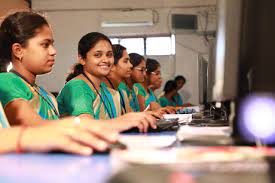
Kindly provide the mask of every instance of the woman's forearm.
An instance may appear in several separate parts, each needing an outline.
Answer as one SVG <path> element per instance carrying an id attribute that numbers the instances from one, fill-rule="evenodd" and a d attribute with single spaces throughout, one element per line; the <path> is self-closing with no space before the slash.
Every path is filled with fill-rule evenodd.
<path id="1" fill-rule="evenodd" d="M 21 130 L 20 127 L 12 127 L 14 128 L 0 129 L 0 155 L 1 153 L 5 153 L 14 152 L 16 150 L 17 142 L 20 131 Z"/>

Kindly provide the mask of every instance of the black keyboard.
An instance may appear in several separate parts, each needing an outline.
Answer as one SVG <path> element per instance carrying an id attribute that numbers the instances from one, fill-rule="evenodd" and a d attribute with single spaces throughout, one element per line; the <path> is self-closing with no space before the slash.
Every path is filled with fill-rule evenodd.
<path id="1" fill-rule="evenodd" d="M 209 127 L 214 127 L 229 126 L 229 122 L 226 120 L 221 120 L 205 119 L 194 119 L 187 125 L 192 126 L 204 127 L 202 126 Z"/>

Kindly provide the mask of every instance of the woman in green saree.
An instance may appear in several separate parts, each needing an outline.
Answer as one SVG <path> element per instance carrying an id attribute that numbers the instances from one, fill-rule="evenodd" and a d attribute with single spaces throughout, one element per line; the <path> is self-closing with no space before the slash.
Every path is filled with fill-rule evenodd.
<path id="1" fill-rule="evenodd" d="M 38 14 L 30 12 L 17 12 L 5 18 L 0 27 L 0 65 L 2 66 L 1 70 L 6 72 L 0 73 L 0 100 L 6 113 L 8 119 L 11 125 L 15 125 L 22 124 L 26 125 L 33 124 L 39 124 L 38 121 L 51 120 L 55 120 L 59 118 L 59 114 L 56 101 L 53 95 L 52 95 L 40 86 L 36 85 L 36 76 L 50 72 L 54 64 L 56 51 L 53 45 L 53 38 L 52 31 L 46 19 L 42 16 Z M 13 69 L 9 72 L 7 72 L 7 65 L 12 63 Z"/>

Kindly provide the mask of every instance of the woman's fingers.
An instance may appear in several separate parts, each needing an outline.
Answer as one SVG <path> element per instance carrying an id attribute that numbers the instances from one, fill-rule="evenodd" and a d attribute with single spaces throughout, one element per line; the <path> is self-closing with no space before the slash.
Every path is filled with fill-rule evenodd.
<path id="1" fill-rule="evenodd" d="M 87 131 L 79 129 L 76 133 L 72 134 L 71 135 L 72 140 L 73 140 L 80 143 L 81 144 L 91 147 L 96 150 L 99 151 L 103 151 L 107 149 L 108 145 L 109 144 L 105 141 L 99 138 L 97 135 L 90 133 Z"/>
<path id="2" fill-rule="evenodd" d="M 103 125 L 107 125 L 105 124 L 98 124 L 88 123 L 84 121 L 84 122 L 81 121 L 80 125 L 82 130 L 87 131 L 91 134 L 92 134 L 108 142 L 110 142 L 112 143 L 117 141 L 119 136 L 117 131 L 113 130 L 110 129 Z"/>
<path id="3" fill-rule="evenodd" d="M 150 126 L 154 129 L 156 129 L 157 128 L 156 123 L 156 118 L 149 114 L 146 114 L 145 119 L 149 124 L 149 126 Z"/>
<path id="4" fill-rule="evenodd" d="M 68 153 L 83 155 L 86 155 L 87 156 L 92 154 L 93 153 L 93 149 L 92 148 L 79 143 L 80 142 L 73 141 L 72 139 L 68 139 L 68 138 L 66 139 L 61 143 L 59 148 L 57 149 Z"/>

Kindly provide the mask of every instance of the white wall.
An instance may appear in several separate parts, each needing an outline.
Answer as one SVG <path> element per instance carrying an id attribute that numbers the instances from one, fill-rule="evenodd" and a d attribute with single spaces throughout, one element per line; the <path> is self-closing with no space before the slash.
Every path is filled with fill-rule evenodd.
<path id="1" fill-rule="evenodd" d="M 166 0 L 138 1 L 120 0 L 114 1 L 103 0 L 99 2 L 94 0 L 70 1 L 61 0 L 53 1 L 33 0 L 33 8 L 37 10 L 43 10 L 47 16 L 52 26 L 54 33 L 55 45 L 58 52 L 55 67 L 52 73 L 46 75 L 39 78 L 39 83 L 47 88 L 51 91 L 58 91 L 64 86 L 65 77 L 72 65 L 76 62 L 77 50 L 77 44 L 80 37 L 89 32 L 96 31 L 102 32 L 108 35 L 143 35 L 148 34 L 152 35 L 165 34 L 169 34 L 173 31 L 170 25 L 170 15 L 173 13 L 184 13 L 188 14 L 192 13 L 199 14 L 202 18 L 205 12 L 210 12 L 208 29 L 215 30 L 216 25 L 215 18 L 215 8 L 216 0 Z M 173 78 L 177 73 L 186 76 L 188 82 L 184 88 L 184 96 L 188 93 L 190 94 L 184 99 L 196 104 L 199 102 L 198 90 L 198 72 L 197 57 L 198 53 L 208 54 L 208 49 L 206 44 L 204 44 L 203 37 L 196 34 L 187 34 L 180 32 L 176 32 L 176 56 L 160 56 L 154 57 L 159 60 L 162 65 L 162 72 L 165 81 Z M 159 16 L 159 22 L 152 26 L 147 27 L 113 28 L 102 28 L 100 25 L 100 20 L 102 13 L 106 12 L 108 8 L 144 8 L 149 7 L 157 12 Z M 205 24 L 205 19 L 201 18 L 199 22 L 200 30 Z"/>

